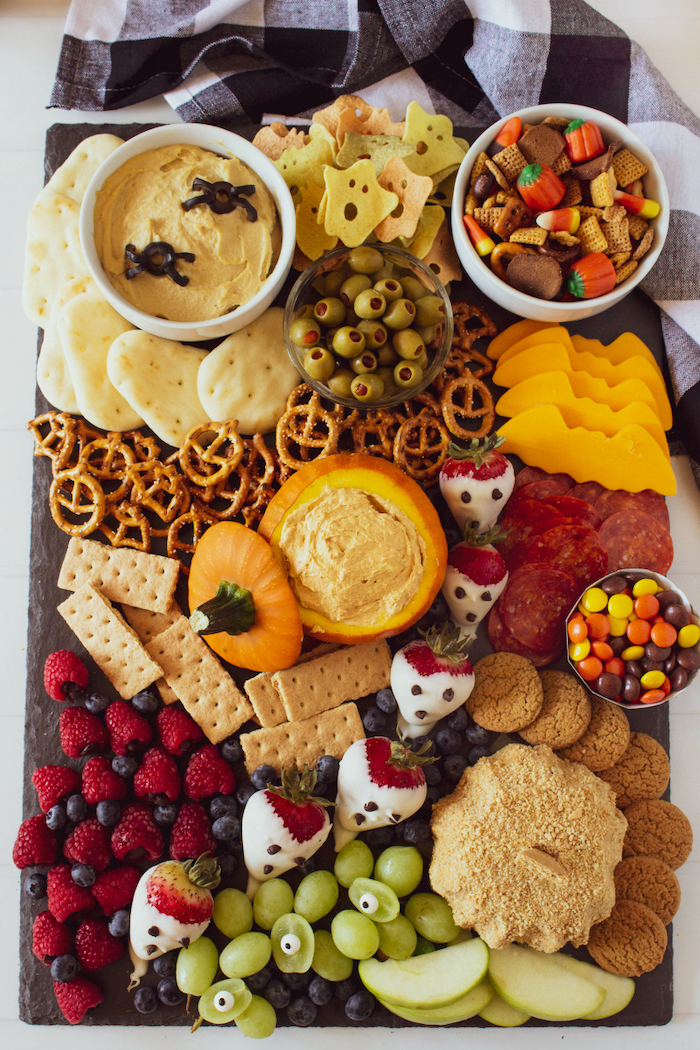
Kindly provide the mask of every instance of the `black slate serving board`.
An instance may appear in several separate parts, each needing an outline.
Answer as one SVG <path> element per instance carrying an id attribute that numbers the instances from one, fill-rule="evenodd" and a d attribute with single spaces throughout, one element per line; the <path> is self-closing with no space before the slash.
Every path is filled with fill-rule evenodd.
<path id="1" fill-rule="evenodd" d="M 34 460 L 32 504 L 23 812 L 26 818 L 39 811 L 30 777 L 37 767 L 49 763 L 81 765 L 65 758 L 57 735 L 60 706 L 46 694 L 43 684 L 43 662 L 51 651 L 70 647 L 85 657 L 73 634 L 55 610 L 66 594 L 55 585 L 69 538 L 55 526 L 49 511 L 48 490 L 51 479 L 50 461 L 44 457 Z M 36 902 L 21 894 L 19 1018 L 30 1024 L 65 1024 L 52 992 L 50 971 L 31 954 L 33 916 L 46 908 L 46 900 Z M 104 1003 L 86 1015 L 83 1025 L 191 1026 L 193 1019 L 183 1007 L 164 1007 L 149 1015 L 138 1014 L 126 989 L 131 966 L 126 951 L 122 959 L 92 975 L 106 993 Z M 633 331 L 648 344 L 668 376 L 658 307 L 643 293 L 636 289 L 618 305 L 597 316 L 568 326 L 572 332 L 610 342 L 624 331 Z M 569 1025 L 591 1027 L 663 1025 L 670 1021 L 673 1008 L 672 973 L 672 930 L 670 926 L 668 948 L 661 966 L 638 979 L 635 995 L 625 1011 L 599 1022 L 573 1021 Z M 127 139 L 153 125 L 55 124 L 47 133 L 45 163 L 47 179 L 85 137 L 105 131 Z M 371 1017 L 362 1023 L 349 1020 L 339 999 L 319 1008 L 315 1026 L 415 1028 L 378 1005 Z M 632 730 L 650 733 L 669 751 L 669 706 L 628 713 Z M 518 318 L 492 303 L 466 279 L 450 288 L 453 300 L 465 299 L 485 308 L 501 330 Z M 116 699 L 117 693 L 87 658 L 91 672 L 90 687 Z M 473 661 L 490 651 L 483 626 L 472 651 Z M 333 849 L 328 843 L 317 856 L 320 866 L 333 868 Z M 226 883 L 245 889 L 245 876 L 241 870 Z M 491 1027 L 477 1016 L 457 1027 Z M 36 415 L 50 408 L 37 390 Z M 257 128 L 235 128 L 236 132 L 252 139 Z M 223 947 L 226 941 L 212 926 L 208 933 Z M 438 494 L 434 499 L 447 524 L 449 517 Z M 531 1019 L 526 1026 L 551 1027 L 549 1022 Z M 230 669 L 240 684 L 247 674 L 236 669 Z M 459 133 L 469 139 L 479 132 L 461 128 Z M 581 959 L 590 958 L 584 948 L 571 952 Z M 284 1010 L 278 1012 L 278 1025 L 288 1024 Z M 301 876 L 290 872 L 289 880 L 294 887 Z M 240 780 L 246 775 L 242 763 L 236 771 Z M 143 983 L 158 983 L 152 973 Z M 292 285 L 293 273 L 281 301 Z M 401 644 L 400 638 L 391 641 L 396 648 Z M 427 858 L 430 847 L 421 847 Z M 555 666 L 567 667 L 563 659 Z M 187 606 L 184 592 L 179 599 Z"/>

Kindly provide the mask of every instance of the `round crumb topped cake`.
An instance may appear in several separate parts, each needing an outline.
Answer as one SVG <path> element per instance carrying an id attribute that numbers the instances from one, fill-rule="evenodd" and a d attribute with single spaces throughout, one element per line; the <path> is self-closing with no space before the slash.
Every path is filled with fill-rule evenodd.
<path id="1" fill-rule="evenodd" d="M 458 925 L 475 930 L 491 948 L 499 948 L 516 941 L 552 953 L 570 941 L 575 947 L 587 943 L 591 926 L 609 916 L 615 902 L 614 868 L 620 860 L 627 822 L 607 785 L 584 766 L 558 758 L 549 747 L 511 744 L 467 769 L 454 793 L 436 803 L 431 822 L 434 841 L 430 878 L 433 889 L 449 901 Z"/>

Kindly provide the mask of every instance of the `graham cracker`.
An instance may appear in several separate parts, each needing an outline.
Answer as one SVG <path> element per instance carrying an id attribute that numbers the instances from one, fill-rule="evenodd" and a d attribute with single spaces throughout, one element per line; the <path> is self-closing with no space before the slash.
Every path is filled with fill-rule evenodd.
<path id="1" fill-rule="evenodd" d="M 135 632 L 115 609 L 104 595 L 89 582 L 86 582 L 58 606 L 58 611 L 110 682 L 124 699 L 129 699 L 161 677 L 163 670 L 159 664 L 145 649 Z"/>
<path id="2" fill-rule="evenodd" d="M 390 684 L 391 653 L 385 640 L 340 648 L 308 660 L 303 664 L 279 671 L 273 677 L 289 721 L 299 721 L 337 707 L 346 701 L 356 700 Z"/>
<path id="3" fill-rule="evenodd" d="M 73 536 L 70 541 L 59 573 L 58 587 L 74 591 L 89 581 L 110 601 L 122 603 L 156 612 L 165 613 L 171 606 L 179 573 L 179 563 L 175 559 L 126 548 L 115 548 L 93 540 Z"/>
<path id="4" fill-rule="evenodd" d="M 218 743 L 238 730 L 243 723 L 251 718 L 253 711 L 251 704 L 222 666 L 205 641 L 193 631 L 187 618 L 183 616 L 147 644 L 146 651 L 159 662 L 166 682 L 212 743 Z"/>
<path id="5" fill-rule="evenodd" d="M 275 672 L 263 672 L 248 679 L 244 684 L 244 689 L 253 707 L 255 715 L 261 726 L 271 728 L 287 721 L 288 717 L 275 681 Z M 297 666 L 339 648 L 338 643 L 321 643 L 312 650 L 300 654 L 294 666 Z"/>
<path id="6" fill-rule="evenodd" d="M 122 605 L 122 612 L 127 621 L 137 634 L 141 642 L 145 645 L 151 641 L 178 620 L 184 617 L 177 603 L 173 602 L 170 610 L 166 613 L 160 613 L 142 609 L 132 606 Z M 177 701 L 178 697 L 167 683 L 164 677 L 160 677 L 155 683 L 163 703 L 168 705 Z"/>
<path id="7" fill-rule="evenodd" d="M 240 741 L 244 752 L 246 768 L 249 774 L 261 764 L 271 765 L 280 774 L 283 768 L 288 769 L 294 761 L 300 769 L 306 764 L 312 768 L 322 755 L 329 755 L 340 759 L 351 744 L 365 736 L 361 718 L 357 706 L 353 703 L 346 703 L 338 707 L 302 721 L 286 723 L 272 728 L 263 728 L 240 736 Z"/>

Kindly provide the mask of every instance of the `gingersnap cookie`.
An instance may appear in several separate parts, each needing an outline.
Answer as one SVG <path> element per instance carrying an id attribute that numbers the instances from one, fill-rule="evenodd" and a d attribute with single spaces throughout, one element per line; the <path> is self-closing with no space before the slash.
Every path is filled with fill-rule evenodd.
<path id="1" fill-rule="evenodd" d="M 591 695 L 591 718 L 588 726 L 579 739 L 570 746 L 557 750 L 560 757 L 583 764 L 593 772 L 610 768 L 621 758 L 630 741 L 630 732 L 629 723 L 623 709 L 595 695 Z"/>
<path id="2" fill-rule="evenodd" d="M 632 900 L 621 900 L 616 903 L 610 916 L 592 928 L 587 946 L 589 952 L 595 962 L 606 971 L 624 977 L 637 977 L 654 969 L 662 962 L 667 944 L 667 933 L 664 924 L 657 914 L 645 905 Z"/>
<path id="3" fill-rule="evenodd" d="M 597 775 L 611 786 L 616 795 L 617 805 L 623 809 L 637 801 L 660 798 L 668 786 L 670 778 L 670 763 L 666 751 L 653 737 L 644 733 L 632 733 L 629 745 L 619 760 L 610 768 L 599 771 Z"/>
<path id="4" fill-rule="evenodd" d="M 466 708 L 476 723 L 486 730 L 503 733 L 516 732 L 528 725 L 538 716 L 543 704 L 543 686 L 535 667 L 527 658 L 507 652 L 500 652 L 486 655 L 474 666 L 475 682 L 472 692 L 466 703 Z"/>
<path id="5" fill-rule="evenodd" d="M 620 861 L 614 872 L 616 900 L 631 900 L 644 905 L 656 913 L 666 926 L 671 922 L 679 907 L 681 898 L 680 884 L 674 871 L 658 857 L 642 856 L 631 856 Z"/>
<path id="6" fill-rule="evenodd" d="M 693 837 L 692 828 L 688 819 L 678 807 L 669 802 L 661 800 L 642 800 L 634 803 L 625 809 L 624 814 L 628 822 L 628 828 L 623 845 L 623 858 L 637 855 L 658 857 L 675 870 L 686 861 L 692 849 Z"/>
<path id="7" fill-rule="evenodd" d="M 519 731 L 521 738 L 531 745 L 546 744 L 555 750 L 562 749 L 576 742 L 582 735 L 588 726 L 591 718 L 591 706 L 590 695 L 580 681 L 572 675 L 565 672 L 553 670 L 543 670 L 538 673 L 543 687 L 543 704 L 539 714 L 532 723 Z"/>

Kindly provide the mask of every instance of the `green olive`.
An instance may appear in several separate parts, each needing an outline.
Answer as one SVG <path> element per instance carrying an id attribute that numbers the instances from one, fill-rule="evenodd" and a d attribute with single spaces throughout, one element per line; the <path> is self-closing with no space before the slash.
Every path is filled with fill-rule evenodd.
<path id="1" fill-rule="evenodd" d="M 308 303 L 299 308 L 296 314 L 296 319 L 305 318 L 314 319 L 314 307 L 312 303 Z"/>
<path id="2" fill-rule="evenodd" d="M 346 313 L 346 308 L 340 298 L 334 297 L 327 297 L 318 301 L 314 308 L 314 318 L 326 328 L 342 325 L 345 319 Z"/>
<path id="3" fill-rule="evenodd" d="M 382 322 L 389 328 L 395 330 L 407 328 L 412 324 L 415 318 L 415 307 L 412 301 L 405 298 L 400 298 L 390 303 L 387 308 L 382 318 Z"/>
<path id="4" fill-rule="evenodd" d="M 398 388 L 405 389 L 417 385 L 423 377 L 423 370 L 416 361 L 402 361 L 395 366 L 393 374 L 395 382 Z"/>
<path id="5" fill-rule="evenodd" d="M 380 366 L 387 366 L 393 369 L 394 365 L 399 361 L 399 356 L 393 348 L 391 344 L 387 342 L 380 347 L 377 353 L 378 361 Z"/>
<path id="6" fill-rule="evenodd" d="M 371 274 L 377 272 L 384 264 L 384 260 L 382 254 L 376 249 L 366 246 L 360 246 L 351 250 L 347 258 L 347 264 L 354 273 Z"/>
<path id="7" fill-rule="evenodd" d="M 356 326 L 365 336 L 366 344 L 367 348 L 374 350 L 386 344 L 387 338 L 387 330 L 379 322 L 368 320 L 360 320 Z"/>
<path id="8" fill-rule="evenodd" d="M 392 340 L 392 344 L 393 348 L 400 357 L 406 360 L 415 360 L 425 352 L 425 346 L 419 334 L 415 329 L 409 328 L 404 328 L 394 333 Z"/>
<path id="9" fill-rule="evenodd" d="M 370 351 L 365 350 L 362 354 L 351 360 L 350 367 L 355 374 L 371 373 L 376 371 L 377 367 L 377 358 L 375 354 Z"/>
<path id="10" fill-rule="evenodd" d="M 397 389 L 394 381 L 393 368 L 388 366 L 378 367 L 375 374 L 382 379 L 384 386 L 383 396 L 391 396 Z"/>
<path id="11" fill-rule="evenodd" d="M 372 320 L 378 318 L 384 313 L 387 304 L 384 296 L 373 288 L 369 288 L 364 290 L 357 295 L 353 304 L 353 308 L 358 317 L 364 320 Z"/>
<path id="12" fill-rule="evenodd" d="M 384 390 L 384 385 L 382 379 L 374 373 L 366 373 L 364 374 L 356 375 L 351 384 L 351 390 L 354 397 L 361 401 L 368 402 L 375 401 L 382 397 Z"/>
<path id="13" fill-rule="evenodd" d="M 419 298 L 426 295 L 427 290 L 420 280 L 409 273 L 399 279 L 403 290 L 403 297 L 414 301 Z"/>
<path id="14" fill-rule="evenodd" d="M 336 270 L 331 271 L 324 276 L 323 281 L 323 295 L 327 296 L 338 297 L 343 281 L 347 278 L 348 274 L 345 269 L 341 268 Z"/>
<path id="15" fill-rule="evenodd" d="M 415 329 L 420 333 L 421 337 L 426 345 L 427 346 L 432 342 L 435 336 L 435 325 L 419 326 L 418 324 Z"/>
<path id="16" fill-rule="evenodd" d="M 289 335 L 292 342 L 297 346 L 303 348 L 307 348 L 317 344 L 320 340 L 321 336 L 321 332 L 320 327 L 316 321 L 308 318 L 301 318 L 297 317 L 290 326 Z"/>
<path id="17" fill-rule="evenodd" d="M 357 329 L 350 326 L 343 326 L 337 330 L 333 338 L 332 345 L 333 352 L 344 358 L 354 358 L 363 352 L 365 348 L 365 336 Z"/>
<path id="18" fill-rule="evenodd" d="M 415 301 L 416 315 L 416 321 L 418 326 L 434 325 L 445 318 L 445 306 L 441 298 L 435 295 L 425 295 Z"/>
<path id="19" fill-rule="evenodd" d="M 322 382 L 326 382 L 333 373 L 336 367 L 335 360 L 330 351 L 324 347 L 320 346 L 316 346 L 309 350 L 305 355 L 303 365 L 304 369 L 310 378 Z"/>
<path id="20" fill-rule="evenodd" d="M 341 286 L 339 295 L 343 302 L 347 306 L 353 304 L 355 299 L 360 292 L 372 286 L 370 278 L 366 274 L 355 273 L 346 279 Z"/>
<path id="21" fill-rule="evenodd" d="M 348 398 L 352 397 L 351 382 L 355 378 L 354 374 L 350 369 L 339 367 L 335 371 L 327 381 L 327 385 L 336 396 Z"/>
<path id="22" fill-rule="evenodd" d="M 429 357 L 427 351 L 415 359 L 415 363 L 421 367 L 425 371 L 428 367 L 430 362 Z"/>
<path id="23" fill-rule="evenodd" d="M 374 283 L 374 290 L 382 294 L 387 302 L 391 302 L 395 299 L 402 297 L 403 293 L 401 284 L 394 278 L 389 277 Z"/>

